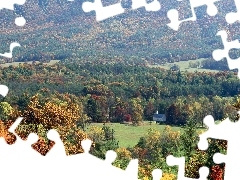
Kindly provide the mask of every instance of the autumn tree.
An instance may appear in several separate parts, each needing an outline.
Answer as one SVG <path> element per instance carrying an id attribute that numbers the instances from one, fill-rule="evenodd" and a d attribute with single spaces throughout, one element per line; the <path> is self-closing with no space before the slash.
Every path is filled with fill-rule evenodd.
<path id="1" fill-rule="evenodd" d="M 133 124 L 136 125 L 141 125 L 143 121 L 143 108 L 141 104 L 141 99 L 139 98 L 132 98 L 130 101 L 130 112 L 132 119 Z"/>
<path id="2" fill-rule="evenodd" d="M 24 119 L 22 124 L 18 127 L 17 132 L 24 140 L 28 135 L 31 132 L 37 133 L 40 137 L 40 139 L 35 146 L 42 154 L 46 154 L 51 147 L 45 145 L 47 144 L 52 146 L 53 142 L 48 140 L 46 136 L 47 131 L 51 129 L 56 129 L 59 133 L 61 138 L 66 146 L 67 152 L 74 153 L 74 151 L 70 150 L 74 147 L 79 147 L 80 141 L 87 137 L 82 131 L 77 128 L 77 124 L 80 120 L 83 121 L 86 117 L 86 116 L 81 109 L 82 107 L 75 103 L 70 102 L 68 103 L 61 103 L 59 104 L 48 101 L 40 104 L 38 95 L 34 95 L 31 99 L 30 103 L 21 115 Z M 75 149 L 77 151 L 81 151 L 81 148 Z M 42 146 L 46 146 L 46 148 L 41 149 Z M 42 144 L 41 146 L 37 144 Z"/>
<path id="3" fill-rule="evenodd" d="M 232 113 L 228 113 L 232 115 L 233 114 L 235 115 L 231 116 L 234 121 L 234 122 L 239 120 L 240 118 L 240 112 L 239 114 L 240 110 L 240 97 L 238 97 L 240 96 L 236 97 L 236 99 L 234 103 L 232 103 L 232 108 L 228 106 L 229 109 L 232 109 Z"/>
<path id="4" fill-rule="evenodd" d="M 107 104 L 107 98 L 108 97 L 104 96 L 91 95 L 88 100 L 87 103 L 87 115 L 92 118 L 90 119 L 94 122 L 107 122 L 109 119 L 109 108 Z"/>
<path id="5" fill-rule="evenodd" d="M 224 119 L 228 117 L 230 118 L 228 119 L 235 121 L 237 117 L 236 118 L 237 114 L 238 106 L 239 106 L 238 102 L 237 102 L 233 104 L 229 103 L 225 104 L 225 106 L 223 110 L 224 118 Z"/>
<path id="6" fill-rule="evenodd" d="M 175 124 L 175 125 L 179 123 L 180 110 L 179 109 L 175 104 L 171 104 L 173 105 L 169 105 L 171 106 L 167 109 L 166 114 L 167 123 L 170 124 Z"/>
<path id="7" fill-rule="evenodd" d="M 108 87 L 108 86 L 101 84 L 97 84 L 99 85 L 92 86 L 88 85 L 90 86 L 85 86 L 83 90 L 84 95 L 91 94 L 91 95 L 104 96 L 109 96 L 109 97 L 113 95 L 113 93 Z"/>
<path id="8" fill-rule="evenodd" d="M 3 137 L 8 144 L 12 144 L 15 143 L 16 139 L 15 135 L 14 134 L 9 132 L 8 130 L 10 126 L 11 126 L 13 122 L 5 121 L 0 120 L 0 138 Z"/>
<path id="9" fill-rule="evenodd" d="M 103 126 L 102 128 L 98 126 L 91 126 L 88 132 L 88 136 L 94 143 L 94 148 L 91 149 L 91 154 L 93 154 L 93 155 L 103 159 L 105 158 L 105 153 L 109 150 L 114 150 L 118 148 L 119 148 L 118 143 L 118 142 L 115 138 L 115 132 L 107 126 Z"/>
<path id="10" fill-rule="evenodd" d="M 147 120 L 152 120 L 153 116 L 153 114 L 154 114 L 156 110 L 153 103 L 150 101 L 149 101 L 145 107 L 144 110 L 144 115 Z"/>
<path id="11" fill-rule="evenodd" d="M 113 114 L 113 122 L 124 122 L 122 121 L 126 120 L 126 116 L 128 116 L 127 112 L 128 114 L 127 107 L 128 109 L 127 104 L 127 103 L 122 101 L 121 98 L 117 97 L 116 96 L 115 105 L 116 106 L 112 107 L 113 111 L 112 116 Z"/>
<path id="12" fill-rule="evenodd" d="M 212 114 L 213 114 L 213 104 L 208 97 L 204 96 L 200 96 L 202 97 L 199 97 L 198 101 L 201 105 L 202 112 L 201 119 L 202 119 L 206 116 Z"/>
<path id="13" fill-rule="evenodd" d="M 6 121 L 8 119 L 9 115 L 11 115 L 13 111 L 13 109 L 9 103 L 7 102 L 0 102 L 0 120 Z"/>
<path id="14" fill-rule="evenodd" d="M 225 105 L 223 99 L 219 96 L 214 96 L 212 99 L 213 105 L 214 111 L 213 109 L 214 115 L 213 113 L 214 119 L 219 120 L 221 120 L 224 116 L 223 112 L 224 106 Z"/>

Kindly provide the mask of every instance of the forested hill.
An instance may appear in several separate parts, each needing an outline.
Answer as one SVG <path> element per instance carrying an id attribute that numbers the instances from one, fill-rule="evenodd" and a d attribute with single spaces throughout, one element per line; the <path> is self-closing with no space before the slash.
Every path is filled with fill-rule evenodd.
<path id="1" fill-rule="evenodd" d="M 207 16 L 205 6 L 196 9 L 196 13 L 198 18 L 197 22 L 189 22 L 183 23 L 179 31 L 175 32 L 166 25 L 169 21 L 167 18 L 167 11 L 172 8 L 180 4 L 179 8 L 181 11 L 180 18 L 183 19 L 191 16 L 189 4 L 184 4 L 173 0 L 169 1 L 165 0 L 161 1 L 162 9 L 157 12 L 146 12 L 144 8 L 139 9 L 134 11 L 129 9 L 124 14 L 110 18 L 101 22 L 96 22 L 95 12 L 87 13 L 83 12 L 82 7 L 83 0 L 76 0 L 72 2 L 65 0 L 27 0 L 24 6 L 15 6 L 15 12 L 5 9 L 0 11 L 0 24 L 1 52 L 8 52 L 10 43 L 14 41 L 18 42 L 23 46 L 14 50 L 14 58 L 9 61 L 25 61 L 36 60 L 47 61 L 51 59 L 66 60 L 86 60 L 119 61 L 134 61 L 163 63 L 167 61 L 175 61 L 202 58 L 211 58 L 211 54 L 214 49 L 222 48 L 221 38 L 216 36 L 217 31 L 224 29 L 229 31 L 230 38 L 237 38 L 236 30 L 240 27 L 238 23 L 231 26 L 227 25 L 225 18 L 225 14 L 230 11 L 235 11 L 233 2 L 229 1 L 221 1 L 216 3 L 220 12 L 214 17 Z M 16 27 L 13 20 L 18 16 L 24 16 L 28 23 L 23 27 Z M 124 7 L 129 7 L 128 1 L 123 1 Z M 103 0 L 103 5 L 108 5 L 110 1 Z M 110 3 L 112 4 L 119 1 L 115 0 Z M 3 59 L 4 62 L 9 59 Z"/>
<path id="2" fill-rule="evenodd" d="M 31 98 L 37 94 L 41 97 L 41 102 L 50 101 L 56 95 L 63 95 L 67 97 L 73 97 L 79 102 L 83 103 L 84 108 L 91 118 L 93 112 L 100 113 L 98 118 L 92 120 L 99 122 L 106 120 L 105 116 L 112 110 L 118 107 L 117 103 L 120 101 L 125 104 L 120 120 L 123 121 L 123 115 L 127 115 L 132 107 L 131 101 L 136 99 L 141 106 L 141 110 L 136 110 L 145 115 L 142 119 L 151 120 L 153 114 L 157 110 L 161 113 L 165 113 L 170 124 L 178 124 L 186 120 L 188 113 L 193 108 L 198 108 L 200 102 L 202 113 L 197 113 L 199 122 L 208 114 L 212 114 L 218 120 L 236 113 L 232 105 L 239 94 L 240 88 L 239 80 L 233 72 L 224 72 L 214 73 L 198 72 L 194 73 L 168 70 L 138 66 L 124 65 L 124 63 L 111 63 L 105 64 L 101 62 L 97 63 L 90 62 L 85 64 L 77 62 L 67 63 L 59 63 L 51 65 L 46 65 L 42 63 L 36 64 L 29 64 L 25 63 L 16 67 L 11 66 L 0 69 L 0 82 L 6 85 L 15 91 L 10 91 L 8 95 L 3 101 L 8 102 L 14 107 L 20 110 L 26 109 Z M 180 121 L 173 118 L 180 117 L 179 112 L 182 113 Z M 92 103 L 99 103 L 94 105 Z"/>

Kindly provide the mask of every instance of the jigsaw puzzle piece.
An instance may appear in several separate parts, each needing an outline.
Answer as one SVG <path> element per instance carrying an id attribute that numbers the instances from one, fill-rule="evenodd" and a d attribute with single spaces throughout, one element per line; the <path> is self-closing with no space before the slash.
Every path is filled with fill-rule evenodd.
<path id="1" fill-rule="evenodd" d="M 161 169 L 154 169 L 151 174 L 152 174 L 153 180 L 158 180 L 162 178 L 162 174 L 163 174 Z"/>
<path id="2" fill-rule="evenodd" d="M 10 52 L 8 53 L 3 53 L 5 54 L 0 53 L 0 57 L 1 56 L 8 58 L 12 58 L 12 53 L 14 48 L 17 47 L 21 47 L 19 43 L 15 42 L 14 42 L 10 44 Z"/>
<path id="3" fill-rule="evenodd" d="M 1 96 L 6 97 L 9 91 L 9 88 L 5 85 L 0 85 L 0 95 L 3 95 Z"/>
<path id="4" fill-rule="evenodd" d="M 239 151 L 238 152 L 234 151 L 230 152 L 231 148 L 230 150 L 228 149 L 227 155 L 226 155 L 219 153 L 214 154 L 213 159 L 216 164 L 218 164 L 225 163 L 224 178 L 226 180 L 234 179 L 238 179 L 239 177 L 239 172 L 240 162 L 239 164 L 238 160 L 240 157 L 240 156 L 236 154 L 239 154 Z M 239 148 L 235 148 L 238 150 L 240 149 Z"/>
<path id="5" fill-rule="evenodd" d="M 15 24 L 18 26 L 24 26 L 26 23 L 26 21 L 24 17 L 17 17 L 15 20 Z"/>
<path id="6" fill-rule="evenodd" d="M 217 33 L 217 35 L 221 37 L 224 47 L 224 49 L 220 49 L 214 50 L 212 54 L 214 60 L 215 59 L 217 61 L 222 60 L 220 59 L 226 58 L 228 63 L 229 69 L 238 69 L 238 76 L 240 79 L 240 58 L 236 59 L 231 59 L 229 55 L 229 51 L 232 49 L 239 49 L 240 47 L 240 45 L 239 40 L 235 40 L 230 42 L 227 40 L 228 38 L 227 32 L 223 30 Z"/>
<path id="7" fill-rule="evenodd" d="M 125 170 L 126 173 L 129 178 L 130 176 L 130 179 L 138 179 L 138 159 L 134 159 L 130 161 L 126 169 Z"/>
<path id="8" fill-rule="evenodd" d="M 225 18 L 228 23 L 231 24 L 235 23 L 236 21 L 240 21 L 240 1 L 238 0 L 234 0 L 236 8 L 237 8 L 237 12 L 233 12 L 226 14 L 226 17 Z"/>
<path id="9" fill-rule="evenodd" d="M 127 174 L 129 175 L 127 176 L 132 178 L 130 179 L 136 179 L 138 175 L 138 160 L 136 159 L 132 160 L 131 160 L 127 167 L 125 171 L 126 173 Z M 112 165 L 112 163 L 116 160 L 117 156 L 117 153 L 115 151 L 111 150 L 110 150 L 106 152 L 105 158 L 105 162 L 107 166 Z"/>
<path id="10" fill-rule="evenodd" d="M 0 10 L 4 8 L 6 9 L 13 10 L 14 10 L 14 4 L 22 5 L 27 1 L 25 0 L 8 0 L 6 1 L 0 1 Z"/>
<path id="11" fill-rule="evenodd" d="M 208 130 L 205 132 L 199 135 L 200 140 L 199 140 L 198 144 L 198 148 L 201 150 L 206 150 L 208 147 L 208 138 L 218 139 L 225 140 L 229 141 L 229 140 L 236 135 L 233 134 L 236 134 L 235 130 L 237 130 L 239 123 L 234 123 L 229 120 L 229 118 L 227 118 L 219 124 L 215 124 L 214 119 L 212 115 L 207 115 L 203 120 L 204 124 L 208 127 Z M 223 133 L 226 129 L 230 129 L 233 130 L 228 133 Z M 229 145 L 229 142 L 228 143 Z"/>
<path id="12" fill-rule="evenodd" d="M 232 48 L 234 49 L 230 49 L 229 53 L 229 57 L 232 59 L 236 59 L 240 57 L 240 49 Z"/>
<path id="13" fill-rule="evenodd" d="M 178 158 L 171 155 L 169 155 L 166 160 L 168 165 L 171 166 L 176 166 L 177 164 L 178 168 L 178 172 L 177 179 L 180 180 L 197 180 L 195 179 L 189 178 L 184 176 L 185 172 L 185 157 L 182 157 Z M 207 180 L 207 178 L 209 174 L 209 170 L 208 168 L 204 166 L 199 169 L 199 174 L 200 176 L 198 180 Z"/>
<path id="14" fill-rule="evenodd" d="M 213 159 L 216 164 L 220 164 L 226 162 L 227 161 L 226 157 L 227 156 L 220 153 L 216 153 L 213 155 Z"/>
<path id="15" fill-rule="evenodd" d="M 83 169 L 85 170 L 81 172 L 82 177 L 87 177 L 87 179 L 98 179 L 113 180 L 111 179 L 120 180 L 138 180 L 138 161 L 137 159 L 133 160 L 131 160 L 126 170 L 123 170 L 112 165 L 112 164 L 115 160 L 117 156 L 116 152 L 115 152 L 111 150 L 106 152 L 105 159 L 105 160 L 97 158 L 89 153 L 91 147 L 92 141 L 88 139 L 81 141 L 81 145 L 84 151 L 83 153 L 67 156 L 67 163 L 72 165 L 76 164 L 80 164 L 81 165 L 77 166 L 70 166 L 69 168 L 70 176 L 72 177 L 67 179 L 76 179 L 79 169 Z M 81 164 L 79 162 L 86 162 L 84 164 L 82 163 Z M 93 168 L 94 169 L 94 173 L 92 173 Z"/>
<path id="16" fill-rule="evenodd" d="M 110 150 L 106 152 L 105 158 L 105 162 L 110 165 L 115 161 L 117 157 L 117 153 L 115 151 L 111 150 Z"/>
<path id="17" fill-rule="evenodd" d="M 159 1 L 157 0 L 153 0 L 152 2 L 148 3 L 147 4 L 146 0 L 132 0 L 132 9 L 135 10 L 140 8 L 145 7 L 146 11 L 159 11 L 161 9 L 161 5 Z"/>
<path id="18" fill-rule="evenodd" d="M 82 4 L 82 8 L 84 12 L 88 12 L 95 11 L 96 13 L 96 20 L 98 21 L 102 21 L 108 18 L 118 15 L 123 14 L 125 11 L 123 7 L 122 9 L 121 3 L 122 2 L 118 3 L 104 7 L 101 1 L 102 0 L 94 0 L 94 2 L 85 2 Z"/>
<path id="19" fill-rule="evenodd" d="M 205 145 L 206 147 L 207 138 L 211 138 L 218 139 L 227 140 L 228 142 L 227 150 L 227 154 L 225 155 L 218 153 L 215 154 L 213 158 L 214 162 L 219 164 L 220 163 L 225 163 L 225 168 L 224 179 L 227 180 L 234 179 L 238 179 L 239 176 L 238 169 L 240 166 L 239 160 L 240 158 L 240 145 L 239 141 L 236 137 L 240 136 L 240 130 L 239 132 L 240 125 L 240 121 L 235 122 L 235 123 L 230 121 L 229 118 L 226 119 L 219 124 L 216 125 L 212 116 L 209 115 L 204 118 L 204 123 L 209 127 L 207 131 L 200 135 L 200 140 L 198 145 L 199 149 L 203 149 L 202 150 L 206 149 Z M 231 130 L 226 133 L 225 134 L 226 129 L 230 129 Z"/>
<path id="20" fill-rule="evenodd" d="M 3 95 L 1 96 L 6 97 L 9 91 L 9 88 L 5 85 L 0 85 L 0 95 Z M 0 137 L 0 142 L 1 140 L 0 145 L 0 149 L 2 146 L 3 148 L 6 143 L 6 139 L 2 137 Z"/>
<path id="21" fill-rule="evenodd" d="M 32 157 L 36 158 L 36 156 L 38 157 L 42 156 L 36 151 L 34 151 L 34 149 L 30 147 L 33 143 L 37 142 L 38 138 L 39 138 L 37 134 L 33 133 L 30 133 L 28 136 L 27 140 L 22 140 L 15 132 L 15 130 L 19 124 L 20 124 L 23 119 L 23 117 L 19 117 L 8 130 L 10 132 L 15 135 L 17 140 L 16 141 L 13 145 L 9 146 L 8 152 L 7 152 L 8 154 L 10 150 L 14 155 L 15 158 L 15 156 L 28 157 Z"/>
<path id="22" fill-rule="evenodd" d="M 52 129 L 48 131 L 47 135 L 48 139 L 54 141 L 55 143 L 53 148 L 51 148 L 51 149 L 46 155 L 46 156 L 54 158 L 66 156 L 66 152 L 65 149 L 64 144 L 60 138 L 60 136 L 58 132 L 54 129 Z"/>
<path id="23" fill-rule="evenodd" d="M 25 0 L 9 0 L 5 1 L 0 1 L 0 10 L 3 9 L 15 10 L 14 9 L 14 4 L 22 5 L 27 1 Z M 18 26 L 24 26 L 26 22 L 25 18 L 23 17 L 17 17 L 15 20 L 15 24 Z"/>
<path id="24" fill-rule="evenodd" d="M 188 19 L 180 20 L 179 19 L 179 11 L 175 9 L 172 9 L 168 11 L 167 15 L 168 19 L 169 17 L 170 23 L 167 24 L 170 28 L 176 31 L 178 30 L 181 23 L 188 21 L 196 21 L 197 19 L 195 11 L 195 8 L 200 7 L 204 5 L 208 6 L 207 7 L 207 14 L 210 16 L 215 16 L 218 12 L 218 10 L 215 4 L 214 3 L 221 0 L 200 0 L 202 1 L 196 0 L 189 0 L 189 1 L 191 5 L 192 17 L 186 18 Z"/>
<path id="25" fill-rule="evenodd" d="M 30 172 L 34 172 L 36 168 L 35 166 L 31 166 L 32 163 L 33 164 L 37 162 L 41 163 L 40 160 L 41 160 L 41 156 L 38 152 L 34 151 L 31 147 L 31 144 L 37 141 L 38 137 L 39 136 L 33 133 L 30 133 L 26 141 L 23 140 L 18 137 L 15 132 L 16 127 L 19 125 L 23 118 L 19 117 L 13 124 L 9 129 L 8 131 L 15 135 L 17 140 L 14 144 L 10 145 L 8 145 L 5 141 L 5 145 L 2 139 L 0 137 L 0 146 L 1 146 L 0 150 L 0 154 L 1 162 L 5 162 L 4 163 L 0 163 L 0 169 L 4 169 L 4 172 L 1 172 L 1 175 L 5 177 L 5 175 L 9 179 L 16 179 L 20 176 L 18 175 L 23 173 L 27 166 L 23 166 L 23 162 L 30 165 L 29 167 L 27 167 L 28 171 Z M 25 179 L 31 179 L 32 177 L 27 173 Z M 16 166 L 13 174 L 12 166 Z M 10 167 L 8 168 L 3 168 L 5 167 Z"/>

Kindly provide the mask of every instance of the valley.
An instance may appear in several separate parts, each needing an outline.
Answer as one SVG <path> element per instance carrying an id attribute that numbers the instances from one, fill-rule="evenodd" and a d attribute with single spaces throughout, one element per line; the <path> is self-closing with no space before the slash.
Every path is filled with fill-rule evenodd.
<path id="1" fill-rule="evenodd" d="M 0 82 L 10 88 L 7 97 L 0 97 L 0 137 L 4 137 L 9 144 L 14 143 L 14 137 L 8 131 L 8 127 L 20 116 L 25 118 L 16 130 L 21 139 L 25 139 L 31 131 L 39 135 L 39 141 L 32 146 L 43 156 L 54 146 L 54 142 L 49 140 L 46 135 L 48 129 L 57 129 L 64 144 L 67 156 L 83 152 L 80 141 L 89 137 L 93 142 L 90 153 L 99 158 L 104 159 L 106 151 L 113 150 L 117 152 L 118 158 L 113 164 L 125 170 L 130 159 L 139 158 L 139 177 L 144 180 L 151 180 L 151 170 L 156 167 L 164 169 L 164 176 L 161 180 L 176 180 L 177 168 L 166 166 L 166 158 L 170 153 L 177 157 L 186 156 L 186 177 L 198 178 L 198 168 L 204 165 L 210 168 L 209 180 L 216 180 L 216 176 L 222 180 L 224 165 L 217 165 L 209 160 L 215 152 L 226 152 L 227 145 L 226 141 L 210 139 L 210 151 L 201 151 L 197 148 L 198 136 L 207 129 L 202 120 L 211 113 L 216 123 L 220 123 L 228 117 L 233 121 L 237 121 L 239 117 L 236 112 L 240 109 L 240 84 L 236 70 L 229 70 L 226 59 L 218 61 L 213 60 L 212 55 L 213 50 L 223 48 L 221 38 L 215 34 L 224 28 L 228 33 L 228 40 L 240 39 L 239 28 L 239 22 L 229 26 L 225 21 L 225 13 L 235 10 L 231 1 L 220 1 L 216 3 L 219 11 L 215 18 L 206 15 L 206 7 L 196 8 L 197 21 L 183 23 L 178 31 L 174 31 L 166 25 L 170 21 L 167 17 L 167 12 L 176 6 L 181 10 L 180 16 L 181 20 L 191 16 L 187 1 L 163 0 L 161 12 L 146 12 L 144 8 L 135 10 L 127 9 L 124 14 L 110 18 L 101 22 L 97 22 L 94 12 L 86 13 L 81 10 L 83 0 L 76 0 L 71 2 L 62 0 L 29 0 L 22 6 L 15 6 L 15 12 L 4 9 L 0 11 L 0 47 L 1 53 L 8 52 L 10 43 L 18 41 L 22 46 L 14 49 L 12 59 L 0 57 Z M 14 23 L 16 16 L 23 16 L 27 22 L 24 27 L 16 27 Z M 166 117 L 165 121 L 160 124 L 156 124 L 153 117 L 156 112 Z M 231 55 L 236 58 L 240 56 L 240 51 L 231 51 Z M 107 4 L 117 3 L 112 1 L 102 0 Z M 129 6 L 127 1 L 123 0 L 124 6 Z"/>

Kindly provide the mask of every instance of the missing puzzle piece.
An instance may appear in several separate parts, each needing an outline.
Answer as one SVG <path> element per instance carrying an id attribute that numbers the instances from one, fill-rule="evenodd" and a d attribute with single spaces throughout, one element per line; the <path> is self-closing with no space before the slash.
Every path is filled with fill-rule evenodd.
<path id="1" fill-rule="evenodd" d="M 0 85 L 0 95 L 3 95 L 1 96 L 6 97 L 9 91 L 9 88 L 5 85 Z"/>
<path id="2" fill-rule="evenodd" d="M 95 11 L 96 15 L 96 20 L 98 21 L 102 21 L 111 17 L 122 14 L 125 12 L 125 9 L 122 7 L 121 2 L 111 5 L 104 7 L 101 0 L 94 0 L 94 2 L 84 2 L 82 5 L 83 10 L 84 12 L 88 12 Z M 146 0 L 132 0 L 132 9 L 135 10 L 139 8 L 145 7 L 146 11 L 157 11 L 161 9 L 161 6 L 158 0 L 153 0 L 153 2 L 147 3 Z"/>
<path id="3" fill-rule="evenodd" d="M 188 21 L 196 21 L 197 19 L 195 12 L 195 8 L 200 7 L 204 5 L 207 5 L 207 14 L 210 16 L 215 16 L 218 12 L 218 10 L 214 3 L 221 0 L 200 0 L 202 1 L 196 0 L 186 0 L 189 1 L 191 5 L 192 17 L 183 20 L 179 20 L 179 14 L 178 10 L 174 9 L 169 10 L 167 14 L 168 17 L 171 22 L 167 24 L 170 28 L 176 31 L 178 30 L 181 23 Z"/>
<path id="4" fill-rule="evenodd" d="M 108 18 L 124 13 L 124 8 L 122 8 L 121 3 L 121 2 L 116 4 L 104 7 L 101 1 L 102 0 L 94 0 L 94 2 L 85 2 L 82 4 L 82 8 L 84 12 L 88 12 L 95 11 L 96 13 L 96 20 L 98 21 L 102 21 Z"/>
<path id="5" fill-rule="evenodd" d="M 14 4 L 22 5 L 27 1 L 25 0 L 8 0 L 4 1 L 0 1 L 0 10 L 3 9 L 5 9 L 14 10 Z M 1 52 L 0 56 L 2 56 L 8 58 L 12 58 L 12 52 L 15 47 L 20 47 L 20 44 L 16 42 L 14 42 L 10 44 L 10 51 L 11 52 L 7 53 L 2 54 Z M 26 21 L 24 17 L 19 17 L 15 18 L 15 24 L 18 26 L 24 26 L 26 23 Z"/>
<path id="6" fill-rule="evenodd" d="M 4 9 L 14 10 L 14 4 L 22 5 L 27 1 L 25 0 L 6 0 L 4 1 L 0 1 L 0 10 L 4 8 L 6 8 Z"/>
<path id="7" fill-rule="evenodd" d="M 171 166 L 176 166 L 177 164 L 178 168 L 178 172 L 177 179 L 180 180 L 197 180 L 195 179 L 189 178 L 184 176 L 185 172 L 185 157 L 182 157 L 178 158 L 171 155 L 169 156 L 168 156 L 166 160 L 168 165 Z M 207 180 L 207 178 L 209 174 L 209 169 L 206 167 L 201 167 L 199 170 L 199 174 L 200 176 L 198 180 Z"/>
<path id="8" fill-rule="evenodd" d="M 154 169 L 151 174 L 152 174 L 153 180 L 158 180 L 162 178 L 162 174 L 163 174 L 161 169 Z"/>
<path id="9" fill-rule="evenodd" d="M 226 14 L 226 17 L 225 18 L 228 23 L 231 24 L 235 23 L 236 21 L 240 21 L 240 1 L 238 0 L 234 0 L 237 11 L 238 12 L 233 12 Z"/>
<path id="10" fill-rule="evenodd" d="M 8 58 L 12 58 L 12 55 L 13 49 L 17 47 L 21 47 L 21 45 L 19 43 L 15 42 L 14 42 L 10 44 L 10 52 L 6 53 L 6 51 L 4 54 L 0 53 L 0 57 L 1 56 Z"/>
<path id="11" fill-rule="evenodd" d="M 105 159 L 105 160 L 97 158 L 89 153 L 92 142 L 92 141 L 88 139 L 81 141 L 81 145 L 84 151 L 83 153 L 67 156 L 67 164 L 70 164 L 69 168 L 68 166 L 68 171 L 71 177 L 67 179 L 73 179 L 77 177 L 78 177 L 79 169 L 84 170 L 80 172 L 83 180 L 88 179 L 98 179 L 113 180 L 111 179 L 120 180 L 138 180 L 138 161 L 137 159 L 131 160 L 126 169 L 124 170 L 121 169 L 112 165 L 112 164 L 116 159 L 117 155 L 116 152 L 115 152 L 111 150 L 106 152 Z M 79 164 L 76 167 L 75 164 Z M 94 170 L 94 173 L 91 172 Z"/>
<path id="12" fill-rule="evenodd" d="M 60 138 L 60 136 L 58 132 L 54 129 L 52 129 L 48 131 L 47 135 L 48 139 L 54 141 L 54 147 L 50 149 L 50 151 L 45 155 L 48 157 L 54 158 L 66 156 L 66 152 L 65 149 L 64 144 Z"/>
<path id="13" fill-rule="evenodd" d="M 223 121 L 219 124 L 215 124 L 214 122 L 214 118 L 210 115 L 209 115 L 204 118 L 204 123 L 208 126 L 208 130 L 200 135 L 200 140 L 198 144 L 199 149 L 204 150 L 208 149 L 208 143 L 207 139 L 210 138 L 216 139 L 227 140 L 228 143 L 227 148 L 227 154 L 225 155 L 220 153 L 216 153 L 213 157 L 214 162 L 218 164 L 223 163 L 225 163 L 225 165 L 224 180 L 240 179 L 239 178 L 239 170 L 240 164 L 238 159 L 240 159 L 240 144 L 238 138 L 235 138 L 240 136 L 240 130 L 239 132 L 240 125 L 240 121 L 235 122 L 231 122 L 228 118 Z M 225 130 L 229 129 L 229 131 L 228 132 Z"/>
<path id="14" fill-rule="evenodd" d="M 1 139 L 0 144 L 0 154 L 1 162 L 5 162 L 4 163 L 0 163 L 0 169 L 4 169 L 5 170 L 1 171 L 1 176 L 6 177 L 11 180 L 19 178 L 19 175 L 26 171 L 26 166 L 28 162 L 29 166 L 27 169 L 30 172 L 35 172 L 35 166 L 30 165 L 33 164 L 41 159 L 41 155 L 37 152 L 35 151 L 31 148 L 31 144 L 37 141 L 38 137 L 36 134 L 32 133 L 28 136 L 27 140 L 25 141 L 19 138 L 15 132 L 16 127 L 17 127 L 22 120 L 23 118 L 19 117 L 8 130 L 10 132 L 16 136 L 16 140 L 14 144 L 10 145 L 9 145 Z M 31 177 L 26 177 L 23 179 L 31 179 Z M 15 166 L 14 169 L 14 174 L 12 167 Z M 25 176 L 31 176 L 29 175 L 25 174 L 27 175 Z"/>
<path id="15" fill-rule="evenodd" d="M 144 7 L 145 7 L 146 11 L 159 11 L 161 9 L 161 5 L 159 1 L 157 0 L 153 0 L 153 1 L 149 3 L 145 2 L 148 0 L 132 0 L 132 8 L 133 10 L 138 9 Z"/>
<path id="16" fill-rule="evenodd" d="M 225 49 L 218 49 L 213 51 L 212 53 L 213 59 L 215 59 L 217 61 L 221 60 L 226 57 L 228 64 L 230 70 L 237 69 L 238 69 L 238 76 L 240 79 L 240 58 L 236 59 L 234 59 L 230 58 L 229 53 L 230 50 L 233 49 L 239 49 L 240 47 L 240 45 L 239 40 L 235 40 L 230 42 L 227 40 L 228 38 L 227 32 L 223 30 L 217 33 L 217 36 L 220 36 L 222 40 L 224 48 Z"/>
<path id="17" fill-rule="evenodd" d="M 38 152 L 31 148 L 31 145 L 36 142 L 37 142 L 38 138 L 39 138 L 37 134 L 31 133 L 29 135 L 26 141 L 21 139 L 15 132 L 15 130 L 19 124 L 20 124 L 23 119 L 23 117 L 19 117 L 12 125 L 8 130 L 10 132 L 16 136 L 16 141 L 13 145 L 7 146 L 9 148 L 5 151 L 8 153 L 11 151 L 13 155 L 15 158 L 19 156 L 22 157 L 32 157 L 36 158 L 37 157 L 35 156 L 40 157 L 40 155 Z"/>
<path id="18" fill-rule="evenodd" d="M 25 4 L 26 0 L 7 0 L 3 1 L 0 1 L 0 10 L 3 9 L 15 10 L 14 9 L 14 4 L 23 5 Z M 15 20 L 15 24 L 18 26 L 23 26 L 27 23 L 26 22 L 25 18 L 21 17 L 17 17 Z"/>

